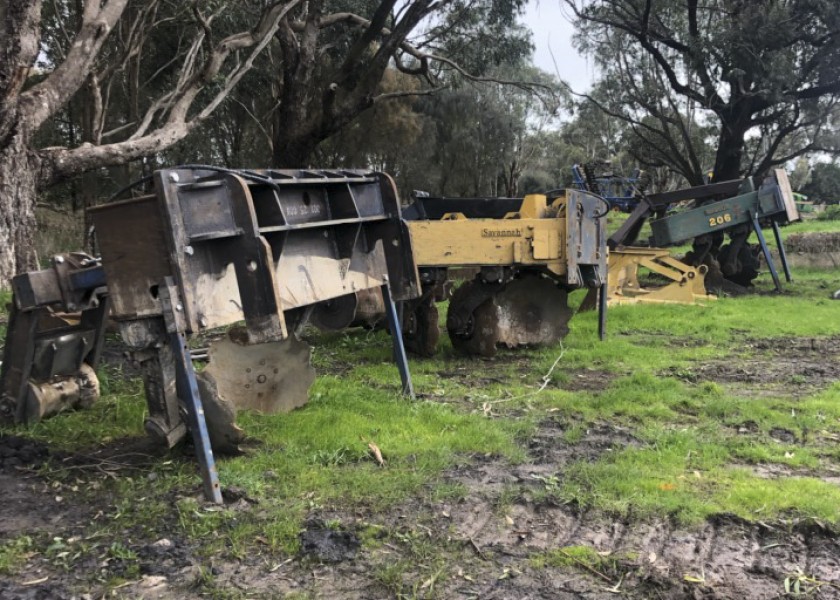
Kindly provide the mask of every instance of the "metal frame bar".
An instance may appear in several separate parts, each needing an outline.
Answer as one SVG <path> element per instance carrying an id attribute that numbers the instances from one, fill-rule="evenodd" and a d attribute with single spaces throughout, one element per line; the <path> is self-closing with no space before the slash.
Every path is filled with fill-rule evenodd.
<path id="1" fill-rule="evenodd" d="M 747 211 L 748 214 L 751 220 L 762 250 L 771 273 L 775 286 L 777 292 L 782 292 L 782 288 L 778 273 L 777 271 L 764 235 L 756 213 L 752 211 Z"/>
<path id="2" fill-rule="evenodd" d="M 209 501 L 219 504 L 223 503 L 218 475 L 208 431 L 203 407 L 199 392 L 195 373 L 190 353 L 187 347 L 186 339 L 183 333 L 176 331 L 170 333 L 169 340 L 175 359 L 176 371 L 176 386 L 179 391 L 179 395 L 186 405 L 189 422 L 201 474 L 205 498 Z"/>
<path id="3" fill-rule="evenodd" d="M 394 355 L 400 375 L 402 384 L 402 393 L 413 399 L 415 396 L 402 334 L 401 321 L 390 290 L 390 284 L 386 276 L 385 283 L 381 286 L 381 290 L 384 302 L 387 321 L 392 338 Z"/>
<path id="4" fill-rule="evenodd" d="M 186 411 L 200 469 L 205 498 L 209 501 L 218 504 L 223 503 L 218 475 L 195 372 L 184 331 L 183 306 L 178 300 L 174 279 L 167 276 L 160 288 L 160 297 L 170 345 L 175 362 L 177 395 L 186 407 Z"/>
<path id="5" fill-rule="evenodd" d="M 772 222 L 772 226 L 777 244 L 780 259 L 787 282 L 790 283 L 793 281 L 783 241 L 781 236 L 781 232 L 777 221 L 774 219 Z"/>

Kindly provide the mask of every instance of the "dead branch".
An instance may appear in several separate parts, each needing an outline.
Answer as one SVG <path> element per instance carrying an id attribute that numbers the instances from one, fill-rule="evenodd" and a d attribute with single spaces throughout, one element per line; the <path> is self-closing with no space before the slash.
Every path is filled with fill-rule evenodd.
<path id="1" fill-rule="evenodd" d="M 265 10 L 256 26 L 251 30 L 231 35 L 218 42 L 201 62 L 199 52 L 207 35 L 203 28 L 194 38 L 174 88 L 156 100 L 146 113 L 134 134 L 125 141 L 99 146 L 86 145 L 75 149 L 61 148 L 44 149 L 41 154 L 46 160 L 45 176 L 53 183 L 96 167 L 122 163 L 137 157 L 158 152 L 186 136 L 195 126 L 208 117 L 229 94 L 242 77 L 252 68 L 254 60 L 264 49 L 276 32 L 282 20 L 301 0 L 293 0 L 287 3 L 277 2 Z M 246 60 L 235 65 L 225 77 L 223 85 L 198 114 L 188 120 L 188 112 L 201 89 L 216 78 L 232 52 L 249 48 L 250 52 Z M 156 129 L 150 129 L 155 118 L 159 118 L 161 123 Z"/>
<path id="2" fill-rule="evenodd" d="M 128 0 L 108 0 L 104 4 L 96 0 L 86 0 L 83 10 L 81 27 L 63 62 L 57 66 L 47 78 L 21 95 L 21 109 L 24 117 L 33 129 L 36 129 L 59 110 L 78 90 L 86 80 L 105 41 L 124 11 Z"/>

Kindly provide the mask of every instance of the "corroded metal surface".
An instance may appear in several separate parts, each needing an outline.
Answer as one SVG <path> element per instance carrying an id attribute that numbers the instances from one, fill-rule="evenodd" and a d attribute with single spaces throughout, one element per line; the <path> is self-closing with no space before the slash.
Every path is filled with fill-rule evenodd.
<path id="1" fill-rule="evenodd" d="M 12 282 L 13 294 L 0 373 L 0 422 L 33 423 L 64 410 L 90 406 L 99 396 L 99 385 L 94 369 L 98 362 L 103 342 L 108 305 L 108 293 L 104 286 L 104 274 L 96 259 L 81 253 L 55 255 L 50 268 L 17 275 Z"/>
<path id="2" fill-rule="evenodd" d="M 387 282 L 396 300 L 410 300 L 421 292 L 408 229 L 402 221 L 396 187 L 387 175 L 371 171 L 343 170 L 232 170 L 210 167 L 164 169 L 153 174 L 154 194 L 91 209 L 114 306 L 113 316 L 144 370 L 149 411 L 146 429 L 171 446 L 185 435 L 171 355 L 161 341 L 174 330 L 188 336 L 245 322 L 235 340 L 213 345 L 210 351 L 210 366 L 202 384 L 207 406 L 209 428 L 228 445 L 235 445 L 238 433 L 232 426 L 237 407 L 271 412 L 302 405 L 313 377 L 307 351 L 290 338 L 310 318 L 334 330 L 351 324 L 357 307 L 366 307 Z M 173 281 L 171 292 L 164 281 Z M 171 323 L 163 328 L 164 315 Z"/>
<path id="3" fill-rule="evenodd" d="M 447 327 L 454 347 L 465 353 L 493 357 L 498 347 L 513 348 L 523 346 L 552 344 L 564 338 L 568 331 L 568 323 L 574 313 L 567 305 L 567 293 L 549 278 L 533 274 L 526 274 L 501 287 L 488 288 L 487 284 L 478 279 L 463 284 L 453 295 L 449 309 L 458 312 L 460 308 L 473 302 L 475 298 L 485 298 L 478 306 L 467 311 L 468 315 L 463 321 L 448 320 Z"/>

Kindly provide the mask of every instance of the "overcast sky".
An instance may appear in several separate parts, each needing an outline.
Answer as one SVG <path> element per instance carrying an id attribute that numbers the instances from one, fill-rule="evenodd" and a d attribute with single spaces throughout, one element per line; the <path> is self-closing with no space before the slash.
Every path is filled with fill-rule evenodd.
<path id="1" fill-rule="evenodd" d="M 562 0 L 530 0 L 521 21 L 533 31 L 533 40 L 535 47 L 534 63 L 541 69 L 556 75 L 567 82 L 577 92 L 582 92 L 590 87 L 593 77 L 593 68 L 590 62 L 576 52 L 572 45 L 572 38 L 574 28 L 567 18 L 568 10 L 564 10 L 561 5 Z"/>

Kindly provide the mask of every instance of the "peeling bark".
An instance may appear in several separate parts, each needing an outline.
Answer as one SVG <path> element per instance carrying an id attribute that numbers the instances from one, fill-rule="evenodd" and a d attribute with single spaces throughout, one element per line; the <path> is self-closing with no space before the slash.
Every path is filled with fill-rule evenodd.
<path id="1" fill-rule="evenodd" d="M 6 282 L 16 273 L 34 268 L 36 261 L 34 238 L 36 223 L 34 210 L 40 167 L 38 158 L 28 147 L 27 136 L 19 130 L 8 136 L 0 152 L 0 281 Z"/>
<path id="2" fill-rule="evenodd" d="M 156 101 L 126 140 L 102 146 L 102 103 L 95 66 L 107 38 L 123 16 L 129 0 L 80 0 L 81 21 L 74 39 L 62 62 L 40 82 L 22 92 L 30 70 L 38 55 L 40 40 L 41 0 L 0 0 L 0 287 L 5 286 L 14 273 L 35 267 L 33 240 L 36 225 L 34 211 L 37 193 L 49 186 L 99 167 L 123 164 L 135 158 L 159 152 L 181 140 L 222 102 L 253 65 L 253 61 L 273 37 L 281 21 L 301 0 L 267 3 L 252 29 L 239 32 L 213 43 L 206 20 L 196 30 L 192 45 L 203 50 L 187 57 L 182 65 L 177 84 Z M 87 82 L 90 91 L 84 144 L 75 148 L 35 148 L 33 140 L 38 129 L 66 105 Z M 193 105 L 206 84 L 218 81 L 223 83 L 213 96 L 195 111 Z M 232 53 L 242 53 L 233 61 L 227 61 Z"/>

